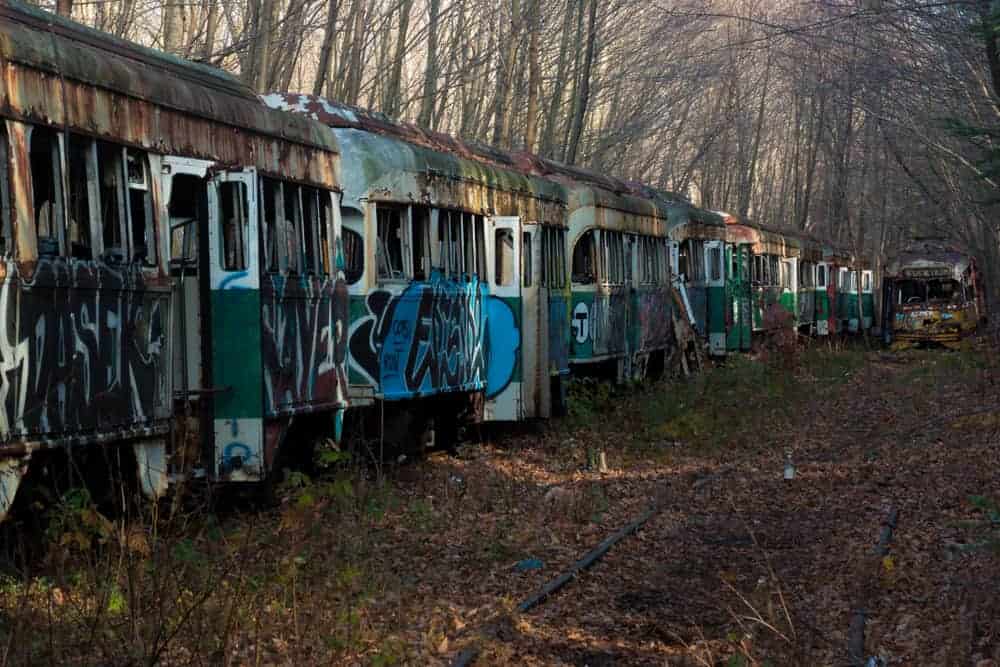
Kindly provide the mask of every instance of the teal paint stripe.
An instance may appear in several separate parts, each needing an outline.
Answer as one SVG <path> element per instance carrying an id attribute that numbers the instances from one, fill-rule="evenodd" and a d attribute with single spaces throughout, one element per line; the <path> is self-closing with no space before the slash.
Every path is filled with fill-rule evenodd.
<path id="1" fill-rule="evenodd" d="M 228 389 L 214 395 L 215 419 L 240 418 L 261 418 L 263 413 L 263 376 L 261 350 L 261 303 L 259 290 L 232 289 L 211 292 L 212 324 L 212 357 L 213 383 L 215 387 Z"/>

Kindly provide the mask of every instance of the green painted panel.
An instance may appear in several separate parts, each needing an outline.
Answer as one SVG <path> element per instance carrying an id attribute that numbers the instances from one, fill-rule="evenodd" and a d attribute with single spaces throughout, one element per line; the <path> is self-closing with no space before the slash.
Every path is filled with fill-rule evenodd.
<path id="1" fill-rule="evenodd" d="M 726 300 L 725 287 L 719 286 L 717 287 L 708 287 L 707 292 L 707 329 L 708 333 L 726 333 Z"/>
<path id="2" fill-rule="evenodd" d="M 212 359 L 213 383 L 215 387 L 229 389 L 214 395 L 215 419 L 244 418 L 261 418 L 263 411 L 263 377 L 261 351 L 261 303 L 259 290 L 229 289 L 211 292 L 212 342 Z"/>

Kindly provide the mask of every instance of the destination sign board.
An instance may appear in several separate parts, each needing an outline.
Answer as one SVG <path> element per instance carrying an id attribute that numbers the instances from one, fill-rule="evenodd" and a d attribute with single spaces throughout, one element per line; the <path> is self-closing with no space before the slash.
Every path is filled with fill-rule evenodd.
<path id="1" fill-rule="evenodd" d="M 907 268 L 902 271 L 903 276 L 911 278 L 920 278 L 924 279 L 939 278 L 952 278 L 952 272 L 950 268 L 944 267 L 917 267 L 912 268 Z"/>

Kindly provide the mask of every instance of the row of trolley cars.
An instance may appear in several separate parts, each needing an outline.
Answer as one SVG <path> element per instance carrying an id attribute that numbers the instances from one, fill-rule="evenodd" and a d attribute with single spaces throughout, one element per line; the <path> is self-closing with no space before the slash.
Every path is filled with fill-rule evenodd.
<path id="1" fill-rule="evenodd" d="M 175 481 L 197 477 L 222 482 L 263 481 L 281 459 L 321 439 L 369 438 L 391 445 L 454 440 L 462 423 L 546 418 L 561 408 L 571 372 L 638 378 L 660 370 L 675 341 L 675 325 L 686 317 L 715 357 L 750 348 L 756 336 L 781 327 L 825 337 L 872 326 L 872 272 L 844 252 L 802 235 L 782 233 L 701 209 L 667 192 L 522 154 L 504 153 L 314 97 L 288 94 L 257 96 L 228 74 L 113 38 L 13 0 L 0 0 L 0 213 L 0 515 L 6 515 L 32 462 L 52 456 L 88 456 L 114 445 L 133 456 L 143 492 L 157 497 Z"/>

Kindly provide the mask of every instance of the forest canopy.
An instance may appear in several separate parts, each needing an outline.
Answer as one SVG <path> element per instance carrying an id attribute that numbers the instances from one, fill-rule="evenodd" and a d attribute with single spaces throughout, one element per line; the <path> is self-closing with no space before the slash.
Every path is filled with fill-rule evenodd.
<path id="1" fill-rule="evenodd" d="M 912 236 L 942 236 L 967 246 L 982 258 L 990 285 L 999 285 L 996 208 L 1000 190 L 1000 122 L 1000 1 L 875 0 L 796 2 L 775 0 L 197 0 L 58 0 L 44 7 L 113 34 L 226 69 L 260 92 L 287 91 L 321 94 L 445 132 L 511 149 L 524 150 L 683 193 L 697 204 L 781 228 L 805 231 L 844 245 L 874 262 Z"/>

